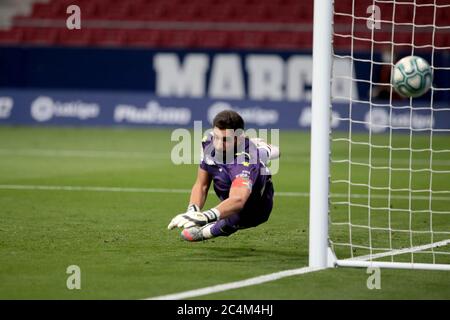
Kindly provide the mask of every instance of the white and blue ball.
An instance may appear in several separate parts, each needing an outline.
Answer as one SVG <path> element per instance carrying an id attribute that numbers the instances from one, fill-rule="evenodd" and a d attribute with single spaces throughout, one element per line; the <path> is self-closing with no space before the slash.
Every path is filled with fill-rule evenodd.
<path id="1" fill-rule="evenodd" d="M 393 68 L 392 80 L 392 84 L 396 92 L 405 97 L 413 97 L 413 98 L 421 96 L 427 92 L 431 86 L 432 82 L 432 69 L 426 60 L 417 56 L 407 56 L 398 61 Z"/>

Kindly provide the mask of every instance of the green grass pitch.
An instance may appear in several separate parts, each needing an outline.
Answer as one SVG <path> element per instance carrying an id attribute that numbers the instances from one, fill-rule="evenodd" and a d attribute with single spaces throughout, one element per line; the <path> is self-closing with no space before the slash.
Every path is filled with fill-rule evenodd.
<path id="1" fill-rule="evenodd" d="M 190 195 L 186 192 L 139 192 L 76 190 L 46 190 L 8 189 L 5 185 L 26 186 L 62 186 L 172 189 L 190 189 L 196 174 L 196 165 L 173 165 L 170 160 L 170 152 L 175 143 L 170 140 L 171 130 L 42 128 L 0 127 L 0 299 L 141 299 L 235 281 L 279 271 L 307 266 L 308 257 L 308 196 L 276 196 L 274 209 L 268 222 L 256 228 L 241 231 L 228 238 L 220 238 L 200 243 L 186 243 L 180 239 L 178 231 L 168 231 L 166 227 L 172 217 L 185 209 Z M 381 290 L 369 290 L 366 285 L 368 275 L 365 269 L 338 268 L 291 277 L 268 283 L 199 297 L 205 299 L 450 299 L 450 273 L 441 271 L 381 270 Z M 274 176 L 275 191 L 307 193 L 309 189 L 309 135 L 298 132 L 282 132 L 280 142 L 282 157 L 278 174 Z M 429 230 L 431 223 L 435 230 L 450 230 L 449 215 L 441 215 L 430 223 L 430 215 L 402 219 L 391 211 L 394 227 L 403 228 L 411 223 L 418 230 Z M 383 232 L 372 238 L 374 248 L 391 244 L 398 247 L 410 243 L 411 236 L 394 233 Z M 371 206 L 402 208 L 410 206 L 418 210 L 429 203 L 424 200 L 407 201 L 400 198 L 387 203 L 381 190 Z M 411 179 L 400 171 L 390 174 L 400 187 L 411 182 L 414 188 L 429 188 L 429 176 L 418 171 Z M 342 255 L 367 253 L 357 246 L 368 242 L 367 233 L 355 227 L 352 233 L 354 248 L 340 248 Z M 81 267 L 81 290 L 68 290 L 66 269 L 70 264 Z M 368 183 L 367 168 L 352 165 L 352 182 Z M 337 242 L 348 242 L 350 228 L 337 225 L 331 229 Z M 334 205 L 333 222 L 347 222 L 348 206 Z M 450 190 L 449 175 L 433 176 L 433 189 Z M 370 178 L 373 185 L 386 183 L 390 173 L 377 168 Z M 348 156 L 348 145 L 344 142 L 333 143 L 333 158 Z M 348 164 L 332 166 L 334 179 L 348 179 Z M 353 208 L 352 223 L 367 224 L 367 210 Z M 386 227 L 386 212 L 373 212 L 372 226 Z M 367 150 L 362 146 L 353 148 L 352 161 L 367 160 Z M 433 148 L 449 149 L 448 136 L 434 136 Z M 398 151 L 393 157 L 399 166 L 409 166 L 409 154 Z M 378 150 L 371 156 L 382 168 L 387 150 Z M 448 155 L 436 162 L 436 170 L 450 170 Z M 449 202 L 444 199 L 436 202 L 434 210 L 447 210 Z M 426 145 L 428 137 L 418 135 L 413 142 L 413 146 Z M 349 188 L 335 183 L 331 192 L 346 194 Z M 354 186 L 351 193 L 367 195 L 367 188 Z M 410 143 L 408 136 L 396 136 L 399 145 Z M 218 199 L 210 193 L 206 207 L 215 205 Z M 427 239 L 412 237 L 414 244 L 429 240 L 429 234 L 424 233 Z M 439 255 L 437 262 L 450 263 L 447 255 Z M 386 143 L 387 136 L 377 136 L 375 142 Z M 418 153 L 416 158 L 427 159 L 430 154 Z M 414 159 L 412 166 L 427 165 Z M 355 135 L 355 139 L 367 139 L 367 135 Z M 367 204 L 367 197 L 355 200 Z"/>

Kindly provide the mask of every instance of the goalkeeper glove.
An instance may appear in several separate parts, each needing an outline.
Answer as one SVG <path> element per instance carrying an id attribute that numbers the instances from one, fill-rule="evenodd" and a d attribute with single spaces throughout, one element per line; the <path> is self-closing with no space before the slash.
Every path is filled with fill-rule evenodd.
<path id="1" fill-rule="evenodd" d="M 261 157 L 265 159 L 267 160 L 262 162 L 268 162 L 266 161 L 276 159 L 280 157 L 280 151 L 278 146 L 273 145 L 266 142 L 261 138 L 251 138 L 250 141 L 251 141 L 255 144 L 258 149 L 258 153 L 261 154 L 259 151 L 262 150 L 260 149 L 264 150 L 267 155 Z"/>
<path id="2" fill-rule="evenodd" d="M 175 221 L 175 218 L 180 217 L 183 215 L 185 215 L 192 212 L 200 212 L 200 208 L 195 204 L 190 204 L 187 209 L 186 212 L 178 215 L 174 218 L 172 220 L 168 227 L 169 230 L 174 228 L 177 225 L 174 225 Z"/>
<path id="3" fill-rule="evenodd" d="M 188 212 L 175 216 L 169 224 L 168 229 L 170 230 L 176 227 L 181 228 L 189 228 L 195 226 L 203 226 L 211 222 L 216 221 L 220 219 L 220 212 L 215 208 L 203 212 L 199 212 L 195 211 Z"/>

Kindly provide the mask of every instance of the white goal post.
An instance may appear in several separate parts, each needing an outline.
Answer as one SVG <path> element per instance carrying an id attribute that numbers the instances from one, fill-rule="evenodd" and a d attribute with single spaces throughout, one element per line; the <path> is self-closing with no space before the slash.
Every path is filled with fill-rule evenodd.
<path id="1" fill-rule="evenodd" d="M 420 54 L 423 48 L 431 58 L 429 62 L 434 72 L 440 72 L 450 77 L 450 66 L 440 66 L 434 59 L 436 54 L 450 49 L 435 42 L 438 32 L 447 32 L 450 40 L 450 25 L 436 24 L 436 16 L 450 11 L 450 4 L 436 0 L 425 1 L 363 0 L 344 1 L 351 4 L 351 10 L 346 13 L 336 12 L 332 0 L 314 0 L 312 109 L 310 169 L 309 246 L 309 266 L 314 268 L 345 267 L 371 267 L 434 270 L 450 270 L 450 143 L 445 144 L 445 137 L 450 142 L 450 127 L 434 130 L 434 118 L 446 112 L 450 115 L 450 104 L 448 100 L 441 103 L 434 97 L 445 91 L 450 92 L 450 88 L 432 86 L 427 99 L 417 104 L 415 99 L 396 100 L 391 83 L 384 83 L 388 93 L 384 101 L 374 99 L 377 84 L 373 73 L 381 64 L 392 68 L 399 57 L 395 56 L 397 33 L 403 27 L 412 27 L 412 37 L 406 55 Z M 377 30 L 368 29 L 367 50 L 368 59 L 360 59 L 357 54 L 359 49 L 353 44 L 360 39 L 357 29 L 366 24 L 368 14 L 363 16 L 354 9 L 362 3 L 374 6 L 391 6 L 390 16 L 393 20 L 382 21 L 382 27 L 388 28 L 389 39 L 384 41 L 376 39 Z M 355 98 L 354 92 L 345 97 L 332 97 L 332 85 L 340 78 L 352 82 L 351 88 L 357 88 L 359 82 L 365 83 L 369 90 L 366 98 Z M 333 75 L 333 61 L 337 59 L 351 59 L 351 67 L 347 76 Z M 338 15 L 353 21 L 347 34 L 341 33 L 333 22 Z M 349 49 L 344 53 L 335 53 L 332 40 L 340 37 L 349 40 Z M 423 30 L 431 32 L 429 44 L 418 45 L 414 44 L 414 33 Z M 372 117 L 374 110 L 382 110 L 389 120 L 380 131 Z M 388 61 L 381 62 L 374 59 L 379 43 L 389 50 Z M 426 25 L 416 24 L 416 17 L 425 14 L 423 7 L 432 12 L 432 24 Z M 422 116 L 431 118 L 424 126 L 418 129 L 412 123 L 417 111 L 423 111 Z M 354 64 L 359 59 L 369 65 L 367 74 L 362 76 L 354 71 Z M 412 21 L 393 19 L 403 7 L 412 10 Z M 346 123 L 344 132 L 334 132 L 331 127 L 332 117 Z M 341 102 L 348 110 L 344 115 L 334 114 L 335 101 Z M 362 119 L 354 117 L 361 105 L 367 107 L 367 117 Z M 400 124 L 396 124 L 394 117 L 401 113 L 409 116 Z"/>

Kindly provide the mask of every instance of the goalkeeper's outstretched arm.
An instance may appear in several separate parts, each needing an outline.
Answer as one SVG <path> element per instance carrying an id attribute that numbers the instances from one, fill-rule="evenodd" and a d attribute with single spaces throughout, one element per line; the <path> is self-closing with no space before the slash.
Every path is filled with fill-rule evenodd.
<path id="1" fill-rule="evenodd" d="M 244 181 L 243 182 L 239 182 L 232 186 L 230 190 L 229 197 L 221 202 L 221 203 L 214 208 L 218 210 L 220 217 L 217 218 L 223 219 L 242 210 L 251 193 L 251 189 L 244 183 L 249 183 Z M 240 179 L 238 177 L 235 181 Z M 237 185 L 240 183 L 242 185 Z"/>
<path id="2" fill-rule="evenodd" d="M 206 170 L 201 169 L 203 168 L 198 168 L 198 172 L 196 181 L 193 186 L 192 189 L 189 204 L 189 206 L 196 205 L 201 211 L 206 201 L 208 192 L 211 182 L 211 177 Z"/>
<path id="3" fill-rule="evenodd" d="M 168 226 L 168 229 L 172 229 L 176 227 L 183 228 L 188 228 L 194 226 L 202 226 L 208 223 L 222 219 L 240 211 L 244 206 L 251 193 L 251 183 L 248 178 L 239 177 L 234 180 L 230 188 L 229 197 L 213 208 L 204 212 L 200 212 L 206 201 L 208 192 L 212 179 L 208 172 L 200 168 L 199 167 L 197 178 L 191 192 L 190 203 L 186 212 L 178 215 L 172 219 Z"/>

